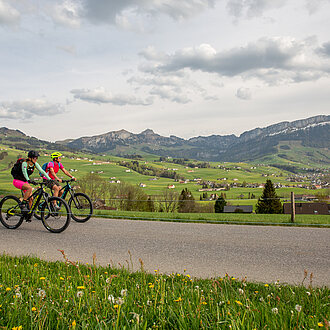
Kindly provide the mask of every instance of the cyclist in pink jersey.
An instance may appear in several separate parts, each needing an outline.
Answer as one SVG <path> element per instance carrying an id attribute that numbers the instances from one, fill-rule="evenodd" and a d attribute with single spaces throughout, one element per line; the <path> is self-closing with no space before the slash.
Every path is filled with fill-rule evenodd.
<path id="1" fill-rule="evenodd" d="M 59 182 L 62 182 L 62 179 L 58 178 L 57 174 L 59 170 L 60 170 L 75 181 L 76 181 L 76 178 L 71 175 L 64 167 L 60 161 L 61 159 L 62 154 L 59 152 L 55 152 L 51 154 L 52 161 L 47 164 L 45 172 L 47 173 L 52 180 L 53 181 L 47 181 L 47 185 L 51 190 L 52 188 L 55 197 L 61 197 L 61 196 L 63 192 L 61 191 L 62 187 L 60 186 Z M 44 181 L 47 178 L 43 177 Z"/>

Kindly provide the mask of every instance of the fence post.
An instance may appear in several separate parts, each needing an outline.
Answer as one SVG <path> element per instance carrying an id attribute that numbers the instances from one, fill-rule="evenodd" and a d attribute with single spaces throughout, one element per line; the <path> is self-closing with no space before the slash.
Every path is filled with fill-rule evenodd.
<path id="1" fill-rule="evenodd" d="M 295 199 L 294 192 L 291 192 L 291 222 L 294 223 L 295 219 Z"/>

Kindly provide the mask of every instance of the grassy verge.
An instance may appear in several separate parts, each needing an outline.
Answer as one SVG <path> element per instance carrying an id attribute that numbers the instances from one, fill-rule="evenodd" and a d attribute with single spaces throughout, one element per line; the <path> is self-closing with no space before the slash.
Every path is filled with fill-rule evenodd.
<path id="1" fill-rule="evenodd" d="M 100 210 L 94 210 L 94 215 L 98 217 L 134 219 L 139 220 L 171 221 L 188 222 L 226 223 L 233 224 L 239 224 L 272 225 L 302 225 L 306 226 L 310 225 L 323 227 L 326 226 L 330 226 L 330 217 L 327 215 L 296 215 L 296 219 L 294 224 L 290 223 L 290 215 L 284 214 L 253 214 L 231 213 L 227 214 L 223 213 L 170 213 L 148 212 L 124 211 Z"/>
<path id="2" fill-rule="evenodd" d="M 190 329 L 207 328 L 242 329 L 267 328 L 274 329 L 329 328 L 329 297 L 330 291 L 328 287 L 319 288 L 287 285 L 280 283 L 251 283 L 228 276 L 205 280 L 192 278 L 184 272 L 169 275 L 161 274 L 156 270 L 154 275 L 144 272 L 142 262 L 140 271 L 132 273 L 129 269 L 88 265 L 80 265 L 66 259 L 66 262 L 47 262 L 31 257 L 14 257 L 0 255 L 0 328 L 9 329 L 45 328 L 74 329 L 104 328 L 131 329 L 164 328 Z"/>

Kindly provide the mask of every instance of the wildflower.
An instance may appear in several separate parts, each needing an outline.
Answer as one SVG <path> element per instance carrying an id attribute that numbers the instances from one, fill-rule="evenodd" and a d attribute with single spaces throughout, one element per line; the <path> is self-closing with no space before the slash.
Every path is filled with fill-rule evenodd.
<path id="1" fill-rule="evenodd" d="M 84 291 L 78 291 L 77 293 L 77 297 L 80 298 L 82 297 L 84 293 L 82 292 Z"/>
<path id="2" fill-rule="evenodd" d="M 238 290 L 240 294 L 244 294 L 244 290 L 240 288 Z"/>
<path id="3" fill-rule="evenodd" d="M 263 285 L 266 287 L 269 287 L 269 285 L 267 284 Z"/>
<path id="4" fill-rule="evenodd" d="M 199 288 L 199 286 L 196 285 L 195 288 L 197 291 Z"/>
<path id="5" fill-rule="evenodd" d="M 75 328 L 76 327 L 76 323 L 75 319 L 72 323 L 72 327 Z"/>
<path id="6" fill-rule="evenodd" d="M 32 309 L 31 309 L 33 312 L 36 311 L 36 307 L 32 307 Z"/>
<path id="7" fill-rule="evenodd" d="M 109 278 L 107 278 L 106 281 L 107 284 L 111 283 L 111 279 Z"/>
<path id="8" fill-rule="evenodd" d="M 127 296 L 127 289 L 122 289 L 121 292 L 121 296 L 124 296 L 122 297 Z"/>
<path id="9" fill-rule="evenodd" d="M 264 302 L 264 298 L 262 296 L 259 300 L 262 302 Z"/>
<path id="10" fill-rule="evenodd" d="M 226 303 L 224 301 L 220 301 L 219 304 L 220 307 L 222 305 Z"/>
<path id="11" fill-rule="evenodd" d="M 186 274 L 186 277 L 190 278 L 191 276 L 188 274 Z"/>
<path id="12" fill-rule="evenodd" d="M 278 314 L 278 308 L 274 307 L 276 308 L 272 308 L 271 312 L 272 310 L 272 313 L 277 314 Z"/>
<path id="13" fill-rule="evenodd" d="M 149 288 L 154 288 L 154 284 L 150 283 L 149 284 Z"/>
<path id="14" fill-rule="evenodd" d="M 148 300 L 147 301 L 147 305 L 150 306 L 152 305 L 152 301 Z"/>
<path id="15" fill-rule="evenodd" d="M 85 289 L 85 286 L 78 286 L 77 289 Z"/>
<path id="16" fill-rule="evenodd" d="M 46 297 L 46 293 L 45 290 L 39 289 L 37 290 L 39 290 L 37 294 L 38 296 L 42 298 L 42 299 Z"/>
<path id="17" fill-rule="evenodd" d="M 116 305 L 122 305 L 124 303 L 124 299 L 120 297 L 118 297 L 115 301 Z"/>
<path id="18" fill-rule="evenodd" d="M 236 300 L 234 301 L 239 305 L 243 305 L 240 301 Z"/>
<path id="19" fill-rule="evenodd" d="M 22 296 L 22 294 L 20 292 L 16 292 L 15 297 L 17 298 L 21 298 Z"/>
<path id="20" fill-rule="evenodd" d="M 109 295 L 108 298 L 108 300 L 112 303 L 116 302 L 115 301 L 115 299 L 113 295 Z"/>
<path id="21" fill-rule="evenodd" d="M 6 290 L 7 291 L 11 291 L 11 288 L 7 287 Z"/>
<path id="22" fill-rule="evenodd" d="M 295 307 L 296 310 L 299 314 L 301 312 L 302 306 L 301 306 L 297 304 Z"/>
<path id="23" fill-rule="evenodd" d="M 22 326 L 17 326 L 19 327 L 13 327 L 12 330 L 21 330 L 22 328 Z"/>
<path id="24" fill-rule="evenodd" d="M 64 280 L 64 278 L 62 277 L 60 277 L 60 280 Z"/>
<path id="25" fill-rule="evenodd" d="M 35 262 L 34 267 L 37 267 L 39 265 L 36 263 Z"/>
<path id="26" fill-rule="evenodd" d="M 318 322 L 318 326 L 321 327 L 323 327 L 324 326 L 322 322 Z"/>
<path id="27" fill-rule="evenodd" d="M 207 305 L 207 302 L 203 301 L 202 303 L 203 305 Z"/>
<path id="28" fill-rule="evenodd" d="M 43 277 L 40 277 L 40 280 L 45 280 L 47 278 Z"/>
<path id="29" fill-rule="evenodd" d="M 178 273 L 177 276 L 180 277 L 182 275 Z"/>
<path id="30" fill-rule="evenodd" d="M 113 306 L 116 310 L 119 306 L 120 305 L 118 305 L 117 304 Z"/>
<path id="31" fill-rule="evenodd" d="M 306 291 L 306 294 L 309 296 L 312 294 L 308 291 Z"/>
<path id="32" fill-rule="evenodd" d="M 183 300 L 182 299 L 180 296 L 179 298 L 174 300 L 175 302 L 179 302 Z"/>

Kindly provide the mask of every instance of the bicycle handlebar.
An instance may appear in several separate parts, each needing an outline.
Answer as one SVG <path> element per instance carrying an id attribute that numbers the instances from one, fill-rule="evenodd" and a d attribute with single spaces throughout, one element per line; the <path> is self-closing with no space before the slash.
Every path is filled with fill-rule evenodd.
<path id="1" fill-rule="evenodd" d="M 62 178 L 62 183 L 67 183 L 76 181 L 73 179 L 67 180 L 63 180 Z"/>

